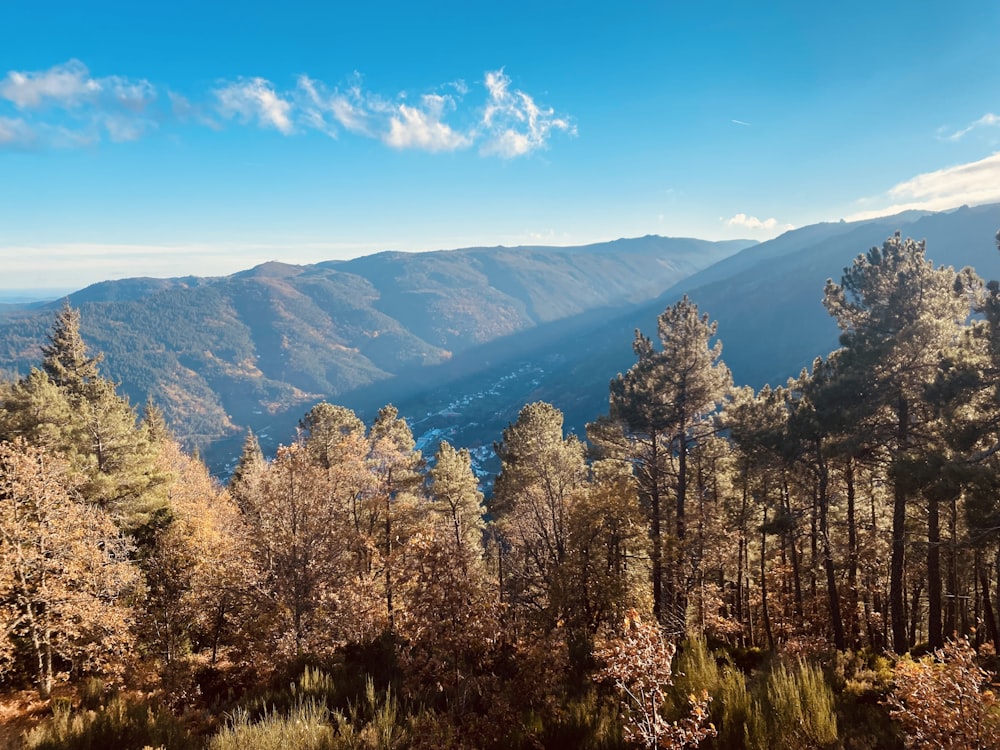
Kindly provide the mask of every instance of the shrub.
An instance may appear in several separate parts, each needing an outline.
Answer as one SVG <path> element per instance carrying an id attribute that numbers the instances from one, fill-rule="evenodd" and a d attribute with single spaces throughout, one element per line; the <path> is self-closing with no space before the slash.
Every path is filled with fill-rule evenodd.
<path id="1" fill-rule="evenodd" d="M 948 642 L 942 649 L 915 661 L 908 656 L 897 663 L 895 685 L 888 701 L 891 716 L 903 725 L 906 748 L 936 747 L 941 748 L 995 748 L 1000 746 L 1000 707 L 992 691 L 981 689 L 991 676 L 977 664 L 975 651 L 966 640 Z"/>
<path id="2" fill-rule="evenodd" d="M 199 745 L 179 721 L 166 710 L 145 702 L 133 702 L 116 695 L 98 710 L 83 710 L 75 712 L 67 702 L 54 702 L 52 717 L 30 731 L 23 737 L 27 750 L 105 750 L 109 748 L 143 748 L 147 746 L 169 750 L 195 750 Z"/>
<path id="3" fill-rule="evenodd" d="M 236 710 L 229 721 L 209 742 L 208 750 L 333 750 L 336 746 L 334 742 L 334 730 L 330 722 L 328 709 L 313 700 L 305 700 L 286 715 L 275 711 L 267 713 L 256 721 L 252 721 L 248 712 L 244 710 Z"/>

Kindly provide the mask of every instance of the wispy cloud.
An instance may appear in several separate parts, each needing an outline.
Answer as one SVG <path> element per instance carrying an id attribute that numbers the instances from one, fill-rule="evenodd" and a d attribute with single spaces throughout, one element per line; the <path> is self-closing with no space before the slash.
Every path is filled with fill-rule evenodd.
<path id="1" fill-rule="evenodd" d="M 295 131 L 291 119 L 292 104 L 277 93 L 270 82 L 258 77 L 225 84 L 214 91 L 218 104 L 218 113 L 224 117 L 236 118 L 243 122 L 255 121 L 265 127 L 272 127 L 287 135 Z"/>
<path id="2" fill-rule="evenodd" d="M 449 97 L 438 95 L 425 95 L 421 100 L 421 106 L 413 107 L 400 103 L 395 114 L 390 117 L 389 131 L 382 140 L 396 149 L 417 148 L 433 152 L 440 151 L 450 151 L 467 147 L 473 141 L 469 135 L 457 132 L 442 120 L 447 110 L 454 107 L 453 100 Z"/>
<path id="3" fill-rule="evenodd" d="M 1000 116 L 992 113 L 988 113 L 963 128 L 948 134 L 946 128 L 939 133 L 940 140 L 954 141 L 958 141 L 971 132 L 980 128 L 1000 126 Z"/>
<path id="4" fill-rule="evenodd" d="M 36 139 L 36 135 L 33 129 L 22 118 L 12 118 L 0 117 L 0 147 L 6 147 L 20 149 L 28 149 L 34 146 Z"/>
<path id="5" fill-rule="evenodd" d="M 571 119 L 537 103 L 534 97 L 515 88 L 503 69 L 485 72 L 481 89 L 473 89 L 462 80 L 449 81 L 422 93 L 404 92 L 388 97 L 364 89 L 362 76 L 356 72 L 341 86 L 332 86 L 307 75 L 299 75 L 291 87 L 282 87 L 260 76 L 219 81 L 210 91 L 192 94 L 162 88 L 164 95 L 149 81 L 118 76 L 96 77 L 77 59 L 40 71 L 9 71 L 0 81 L 0 149 L 26 149 L 135 140 L 160 127 L 206 126 L 218 130 L 226 123 L 257 127 L 290 136 L 319 132 L 336 139 L 343 133 L 375 139 L 394 149 L 442 152 L 478 147 L 480 154 L 511 158 L 524 156 L 547 147 L 554 133 L 576 134 Z M 478 103 L 475 99 L 475 90 L 485 93 Z"/>
<path id="6" fill-rule="evenodd" d="M 86 100 L 96 98 L 100 93 L 102 88 L 100 83 L 90 77 L 87 67 L 78 60 L 71 60 L 64 64 L 55 66 L 45 71 L 30 72 L 22 71 L 10 71 L 0 84 L 0 96 L 12 102 L 20 109 L 31 109 L 47 104 L 63 107 L 76 107 Z"/>
<path id="7" fill-rule="evenodd" d="M 736 125 L 748 127 L 751 126 L 751 123 L 737 119 L 731 119 L 731 122 Z"/>
<path id="8" fill-rule="evenodd" d="M 727 225 L 732 226 L 741 227 L 756 232 L 766 232 L 773 235 L 782 232 L 794 229 L 793 225 L 785 223 L 781 223 L 773 217 L 762 220 L 757 217 L 743 213 L 737 213 L 736 215 L 724 220 Z"/>
<path id="9" fill-rule="evenodd" d="M 1000 152 L 980 160 L 921 174 L 897 184 L 881 195 L 865 199 L 858 203 L 882 207 L 866 208 L 848 216 L 847 220 L 861 220 L 890 215 L 908 210 L 921 210 L 938 211 L 957 207 L 964 204 L 973 205 L 1000 201 Z"/>
<path id="10" fill-rule="evenodd" d="M 545 147 L 553 131 L 560 131 L 576 136 L 576 128 L 567 118 L 556 115 L 553 109 L 540 107 L 531 96 L 519 90 L 511 90 L 511 80 L 502 69 L 486 73 L 485 84 L 489 98 L 482 117 L 484 137 L 480 152 L 510 158 L 524 155 Z"/>
<path id="11" fill-rule="evenodd" d="M 554 131 L 575 135 L 577 130 L 568 117 L 557 115 L 553 108 L 540 106 L 531 95 L 511 87 L 511 79 L 501 70 L 486 72 L 483 82 L 487 100 L 481 105 L 468 102 L 470 87 L 460 80 L 444 84 L 435 91 L 412 99 L 405 92 L 390 99 L 364 89 L 361 76 L 355 72 L 346 88 L 331 88 L 323 82 L 306 75 L 299 76 L 293 89 L 279 93 L 270 81 L 256 79 L 228 84 L 216 91 L 220 101 L 220 114 L 247 122 L 255 120 L 261 125 L 274 127 L 286 135 L 313 130 L 337 139 L 344 132 L 376 139 L 395 149 L 414 149 L 432 152 L 453 151 L 478 145 L 481 154 L 510 158 L 524 156 L 546 147 Z"/>
<path id="12" fill-rule="evenodd" d="M 92 77 L 87 67 L 79 60 L 71 60 L 43 71 L 9 71 L 0 82 L 0 103 L 7 101 L 21 114 L 17 119 L 5 118 L 7 137 L 0 135 L 0 146 L 41 148 L 75 146 L 94 143 L 104 136 L 115 142 L 134 140 L 158 125 L 148 115 L 148 110 L 157 97 L 156 87 L 144 79 L 135 80 L 119 76 Z M 17 122 L 17 138 L 10 137 L 10 122 Z"/>

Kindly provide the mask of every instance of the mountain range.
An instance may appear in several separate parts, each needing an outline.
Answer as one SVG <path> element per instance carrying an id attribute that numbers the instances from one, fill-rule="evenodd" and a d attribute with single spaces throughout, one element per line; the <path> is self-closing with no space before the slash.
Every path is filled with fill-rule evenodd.
<path id="1" fill-rule="evenodd" d="M 927 241 L 927 256 L 939 265 L 974 266 L 984 278 L 1000 277 L 1000 260 L 993 239 L 1000 222 L 1000 204 L 937 213 L 911 212 L 860 222 L 823 223 L 792 230 L 768 242 L 713 242 L 652 236 L 578 247 L 473 248 L 420 254 L 390 253 L 303 266 L 272 262 L 224 278 L 132 279 L 97 284 L 68 296 L 81 310 L 84 340 L 105 354 L 104 369 L 136 403 L 153 396 L 184 443 L 200 449 L 216 473 L 225 474 L 248 427 L 259 434 L 266 449 L 292 439 L 297 419 L 321 398 L 345 404 L 369 420 L 380 405 L 392 402 L 408 417 L 425 451 L 442 438 L 475 449 L 480 466 L 488 467 L 492 443 L 525 402 L 546 399 L 564 411 L 568 427 L 576 431 L 607 409 L 608 380 L 630 367 L 635 328 L 655 336 L 656 316 L 685 293 L 717 323 L 724 356 L 737 384 L 780 384 L 837 347 L 838 329 L 821 304 L 825 280 L 838 279 L 853 258 L 895 233 Z M 22 374 L 39 361 L 39 348 L 60 302 L 0 306 L 0 370 Z"/>
<path id="2" fill-rule="evenodd" d="M 210 454 L 224 455 L 229 441 L 240 440 L 248 427 L 269 436 L 269 423 L 276 419 L 286 431 L 271 430 L 277 440 L 289 440 L 294 421 L 282 417 L 302 413 L 319 399 L 351 402 L 352 392 L 380 392 L 379 383 L 418 381 L 413 374 L 429 368 L 463 374 L 479 359 L 466 354 L 490 342 L 503 341 L 501 349 L 517 350 L 517 335 L 559 320 L 602 320 L 608 308 L 627 308 L 648 301 L 681 279 L 755 243 L 748 240 L 718 242 L 650 236 L 578 247 L 473 248 L 417 254 L 387 252 L 346 261 L 332 261 L 305 266 L 271 262 L 227 277 L 158 279 L 142 278 L 102 282 L 69 295 L 68 302 L 81 310 L 81 331 L 91 350 L 104 352 L 103 371 L 137 404 L 152 396 L 184 443 Z M 47 303 L 0 305 L 0 368 L 8 374 L 23 374 L 40 361 L 40 346 L 62 300 Z"/>

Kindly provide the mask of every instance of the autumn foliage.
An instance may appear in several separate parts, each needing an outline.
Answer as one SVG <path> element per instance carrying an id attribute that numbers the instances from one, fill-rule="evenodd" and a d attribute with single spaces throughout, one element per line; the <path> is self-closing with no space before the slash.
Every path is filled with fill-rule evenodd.
<path id="1" fill-rule="evenodd" d="M 250 434 L 227 487 L 177 444 L 153 404 L 140 416 L 100 371 L 79 335 L 79 314 L 68 307 L 59 312 L 39 369 L 0 386 L 0 682 L 8 695 L 31 690 L 52 710 L 19 740 L 30 747 L 157 746 L 168 748 L 664 748 L 1000 748 L 1000 708 L 994 695 L 1000 570 L 1000 286 L 926 261 L 922 244 L 895 237 L 859 258 L 825 292 L 826 305 L 841 327 L 841 347 L 782 386 L 734 388 L 712 322 L 686 297 L 658 317 L 657 342 L 637 333 L 634 366 L 611 383 L 608 413 L 588 426 L 587 439 L 567 433 L 559 410 L 543 401 L 525 405 L 494 446 L 501 470 L 486 492 L 468 451 L 442 442 L 432 456 L 420 453 L 408 421 L 388 405 L 367 423 L 345 407 L 320 402 L 304 415 L 298 432 L 270 458 Z"/>

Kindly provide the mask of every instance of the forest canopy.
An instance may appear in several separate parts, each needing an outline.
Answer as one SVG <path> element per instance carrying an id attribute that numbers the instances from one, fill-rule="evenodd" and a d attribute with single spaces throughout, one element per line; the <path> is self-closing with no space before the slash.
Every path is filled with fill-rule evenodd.
<path id="1" fill-rule="evenodd" d="M 494 446 L 501 465 L 491 496 L 485 498 L 466 449 L 443 442 L 432 457 L 420 454 L 406 419 L 388 405 L 367 425 L 351 409 L 323 402 L 309 409 L 289 443 L 268 459 L 251 432 L 227 487 L 215 482 L 198 458 L 184 453 L 153 402 L 139 413 L 100 372 L 101 356 L 89 353 L 80 336 L 80 313 L 67 305 L 57 314 L 39 368 L 0 387 L 0 678 L 10 700 L 31 690 L 51 703 L 15 739 L 26 747 L 245 747 L 804 747 L 996 747 L 1000 741 L 1000 711 L 994 699 L 1000 585 L 1000 284 L 930 262 L 923 243 L 895 236 L 860 256 L 821 292 L 841 332 L 840 347 L 781 386 L 735 386 L 711 317 L 685 296 L 658 316 L 656 339 L 635 332 L 633 366 L 610 381 L 608 411 L 589 424 L 586 439 L 565 432 L 562 413 L 546 402 L 527 403 Z"/>

